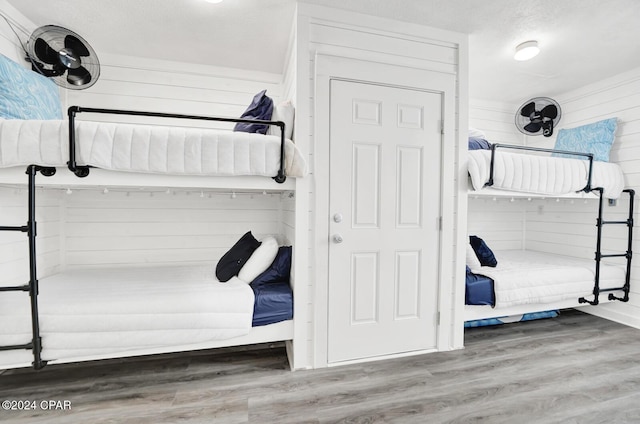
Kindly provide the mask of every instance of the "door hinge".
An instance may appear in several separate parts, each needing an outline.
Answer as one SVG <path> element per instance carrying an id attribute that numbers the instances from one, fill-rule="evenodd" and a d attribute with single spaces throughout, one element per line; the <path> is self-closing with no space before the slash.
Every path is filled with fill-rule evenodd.
<path id="1" fill-rule="evenodd" d="M 445 132 L 444 127 L 445 129 L 444 124 L 444 120 L 440 120 L 440 130 L 441 134 L 444 134 Z"/>
<path id="2" fill-rule="evenodd" d="M 442 231 L 443 224 L 443 220 L 442 216 L 440 216 L 436 218 L 436 226 L 438 231 Z"/>
<path id="3" fill-rule="evenodd" d="M 439 310 L 437 313 L 436 311 L 436 318 L 435 316 L 436 324 L 436 325 L 440 325 L 441 315 Z"/>

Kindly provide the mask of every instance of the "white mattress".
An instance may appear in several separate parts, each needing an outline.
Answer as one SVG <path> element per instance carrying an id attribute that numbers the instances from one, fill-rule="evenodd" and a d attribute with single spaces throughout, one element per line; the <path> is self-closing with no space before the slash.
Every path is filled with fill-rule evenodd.
<path id="1" fill-rule="evenodd" d="M 108 170 L 179 175 L 196 175 L 229 176 L 252 175 L 274 177 L 280 166 L 280 138 L 275 136 L 209 129 L 80 121 L 76 121 L 77 164 L 89 165 Z M 32 164 L 46 166 L 65 167 L 69 159 L 68 148 L 68 121 L 54 120 L 0 120 L 0 167 L 26 166 Z M 303 156 L 291 140 L 286 140 L 285 151 L 285 173 L 292 178 L 306 176 L 307 166 Z"/>
<path id="2" fill-rule="evenodd" d="M 565 300 L 575 300 L 577 306 L 577 299 L 581 297 L 591 299 L 595 277 L 595 261 L 579 259 L 564 256 L 532 251 L 516 250 L 494 251 L 498 263 L 497 267 L 482 267 L 471 270 L 475 273 L 487 276 L 493 279 L 496 304 L 496 309 L 528 304 L 540 304 L 557 302 Z M 623 287 L 625 278 L 625 272 L 624 267 L 601 263 L 600 274 L 600 289 Z"/>
<path id="3" fill-rule="evenodd" d="M 585 160 L 572 159 L 497 151 L 495 155 L 494 170 L 494 182 L 491 188 L 536 194 L 557 195 L 573 193 L 582 190 L 585 186 L 588 178 L 589 162 Z M 604 196 L 608 198 L 618 198 L 624 188 L 624 176 L 620 166 L 613 163 L 594 161 L 592 175 L 592 188 L 600 187 L 604 189 Z M 468 157 L 468 168 L 474 190 L 481 190 L 489 179 L 491 158 L 491 150 L 470 150 Z"/>
<path id="4" fill-rule="evenodd" d="M 114 354 L 125 354 L 132 351 L 151 350 L 168 346 L 183 346 L 228 339 L 248 334 L 251 328 L 254 299 L 254 294 L 249 286 L 235 277 L 225 284 L 216 280 L 213 266 L 183 267 L 154 266 L 150 267 L 70 271 L 40 280 L 39 311 L 44 360 L 50 360 Z M 0 345 L 24 344 L 31 340 L 31 320 L 28 294 L 11 292 L 0 297 Z M 33 360 L 31 350 L 0 352 L 0 368 L 29 365 Z"/>

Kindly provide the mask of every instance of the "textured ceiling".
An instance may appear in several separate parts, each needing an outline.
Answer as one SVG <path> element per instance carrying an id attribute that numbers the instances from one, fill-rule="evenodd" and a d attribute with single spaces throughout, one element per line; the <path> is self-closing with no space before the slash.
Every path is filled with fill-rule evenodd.
<path id="1" fill-rule="evenodd" d="M 401 20 L 469 34 L 470 50 L 470 98 L 518 103 L 532 96 L 553 96 L 615 74 L 640 66 L 640 25 L 640 0 L 543 0 L 518 2 L 510 0 L 308 0 L 305 2 Z M 227 0 L 218 6 L 197 0 L 7 0 L 37 25 L 55 24 L 67 27 L 80 33 L 99 54 L 103 52 L 281 73 L 296 0 Z M 542 52 L 529 62 L 515 62 L 512 57 L 515 45 L 530 39 L 538 39 Z"/>

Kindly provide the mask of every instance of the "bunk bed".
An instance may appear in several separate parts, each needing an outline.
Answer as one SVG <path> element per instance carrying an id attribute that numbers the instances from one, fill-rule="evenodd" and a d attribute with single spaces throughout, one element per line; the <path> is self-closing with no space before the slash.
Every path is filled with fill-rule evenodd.
<path id="1" fill-rule="evenodd" d="M 484 196 L 509 198 L 554 197 L 598 198 L 598 213 L 596 224 L 595 256 L 593 260 L 578 259 L 573 257 L 526 250 L 508 251 L 493 251 L 483 242 L 482 246 L 467 247 L 467 266 L 465 292 L 465 327 L 471 327 L 555 316 L 556 310 L 613 301 L 627 302 L 629 298 L 632 251 L 633 208 L 635 191 L 624 188 L 624 176 L 619 165 L 595 160 L 593 153 L 588 153 L 503 144 L 486 144 L 469 151 L 468 161 L 469 175 L 469 196 L 478 197 Z M 627 244 L 623 253 L 602 253 L 602 228 L 611 225 L 627 226 Z M 629 207 L 626 220 L 606 220 L 603 215 L 603 204 L 608 199 L 616 199 L 628 195 Z M 604 263 L 607 258 L 622 258 L 626 264 Z M 477 260 L 484 255 L 494 256 L 491 265 L 486 260 Z"/>
<path id="2" fill-rule="evenodd" d="M 278 280 L 262 285 L 259 276 L 246 282 L 235 277 L 223 284 L 214 274 L 215 263 L 200 267 L 148 267 L 113 269 L 68 270 L 40 279 L 37 272 L 36 227 L 36 174 L 50 179 L 69 169 L 77 180 L 92 185 L 90 173 L 102 170 L 101 183 L 124 173 L 128 186 L 136 187 L 137 175 L 152 174 L 169 178 L 196 177 L 188 182 L 212 187 L 211 177 L 228 177 L 225 188 L 235 181 L 243 188 L 242 178 L 272 177 L 273 183 L 258 186 L 273 188 L 273 184 L 285 186 L 286 177 L 302 177 L 307 173 L 305 160 L 291 140 L 285 138 L 285 123 L 281 121 L 212 117 L 107 109 L 72 107 L 68 110 L 69 120 L 0 120 L 0 169 L 11 171 L 27 166 L 28 217 L 26 226 L 0 226 L 2 232 L 19 232 L 27 235 L 29 248 L 29 281 L 24 285 L 0 286 L 0 369 L 28 366 L 41 369 L 48 363 L 59 363 L 289 340 L 293 339 L 293 296 L 289 281 L 291 255 Z M 275 136 L 210 129 L 83 121 L 75 120 L 78 113 L 110 114 L 268 125 L 280 127 L 280 136 Z M 277 260 L 261 269 L 266 273 L 276 264 Z M 25 292 L 30 296 L 30 309 L 24 299 Z"/>

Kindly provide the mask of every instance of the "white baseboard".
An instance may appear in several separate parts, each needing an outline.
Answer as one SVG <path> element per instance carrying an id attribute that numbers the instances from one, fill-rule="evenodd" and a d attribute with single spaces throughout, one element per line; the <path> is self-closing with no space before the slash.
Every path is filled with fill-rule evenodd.
<path id="1" fill-rule="evenodd" d="M 576 309 L 589 314 L 635 328 L 640 329 L 640 317 L 633 316 L 620 310 L 616 305 L 610 304 L 608 305 L 589 306 L 574 308 Z"/>

